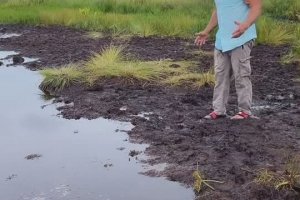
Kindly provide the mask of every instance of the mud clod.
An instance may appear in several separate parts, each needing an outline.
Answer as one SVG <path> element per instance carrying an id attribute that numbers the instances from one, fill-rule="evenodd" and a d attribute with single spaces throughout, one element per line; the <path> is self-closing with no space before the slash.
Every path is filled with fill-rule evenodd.
<path id="1" fill-rule="evenodd" d="M 14 65 L 18 64 L 22 64 L 25 60 L 24 58 L 19 55 L 17 55 L 13 56 L 12 60 L 13 58 L 13 63 Z"/>
<path id="2" fill-rule="evenodd" d="M 39 154 L 31 154 L 25 157 L 26 160 L 33 160 L 38 159 L 43 156 Z"/>
<path id="3" fill-rule="evenodd" d="M 141 151 L 132 150 L 129 152 L 129 156 L 134 157 L 142 153 Z"/>

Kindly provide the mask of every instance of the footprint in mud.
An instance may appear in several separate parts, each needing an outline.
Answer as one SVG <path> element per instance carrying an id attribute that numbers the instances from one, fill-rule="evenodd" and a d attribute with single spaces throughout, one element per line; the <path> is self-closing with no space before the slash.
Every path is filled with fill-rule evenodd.
<path id="1" fill-rule="evenodd" d="M 27 160 L 33 160 L 38 159 L 43 156 L 39 154 L 31 154 L 29 155 L 28 155 L 24 158 Z"/>

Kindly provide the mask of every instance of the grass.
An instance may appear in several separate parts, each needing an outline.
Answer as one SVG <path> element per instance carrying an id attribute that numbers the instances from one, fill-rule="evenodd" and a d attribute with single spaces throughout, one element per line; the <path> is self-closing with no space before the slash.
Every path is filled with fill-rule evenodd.
<path id="1" fill-rule="evenodd" d="M 206 180 L 204 179 L 202 174 L 199 170 L 199 167 L 197 163 L 197 169 L 198 170 L 194 171 L 193 175 L 194 179 L 194 190 L 199 193 L 202 190 L 203 186 L 204 185 L 211 189 L 211 190 L 215 190 L 216 189 L 209 184 L 210 182 L 215 183 L 219 183 L 221 184 L 225 182 L 213 180 Z"/>
<path id="2" fill-rule="evenodd" d="M 75 83 L 85 84 L 88 86 L 94 86 L 97 82 L 105 79 L 118 78 L 128 82 L 134 82 L 138 81 L 142 83 L 171 86 L 185 86 L 196 89 L 206 85 L 214 85 L 214 75 L 212 71 L 200 73 L 195 73 L 195 64 L 187 61 L 175 62 L 168 60 L 143 62 L 136 59 L 127 59 L 123 53 L 123 47 L 117 47 L 111 46 L 100 53 L 102 54 L 96 54 L 88 61 L 79 65 L 71 65 L 53 69 L 47 69 L 40 71 L 44 78 L 44 80 L 41 85 L 41 88 L 45 90 L 55 91 L 59 91 Z M 172 67 L 175 63 L 176 68 Z"/>
<path id="3" fill-rule="evenodd" d="M 66 66 L 54 69 L 45 69 L 41 71 L 41 73 L 44 78 L 44 79 L 41 85 L 41 89 L 45 91 L 49 90 L 50 89 L 56 91 L 62 90 L 62 89 L 67 87 L 78 82 L 81 78 L 82 74 L 78 69 L 78 66 L 74 65 L 69 65 L 67 66 Z"/>
<path id="4" fill-rule="evenodd" d="M 49 0 L 45 1 L 41 0 L 0 0 L 0 9 L 4 11 L 0 13 L 0 23 L 19 23 L 32 24 L 53 25 L 53 24 L 73 27 L 93 31 L 97 31 L 117 33 L 134 34 L 144 36 L 154 35 L 175 36 L 187 37 L 198 31 L 200 27 L 204 27 L 209 18 L 210 13 L 213 8 L 213 4 L 208 0 L 192 0 L 188 1 L 172 0 L 121 0 L 117 1 L 113 0 L 89 0 L 85 1 L 81 0 L 67 0 L 63 1 L 55 0 Z"/>
<path id="5" fill-rule="evenodd" d="M 277 172 L 277 173 L 264 169 L 259 172 L 255 181 L 257 184 L 265 186 L 272 187 L 277 190 L 286 189 L 295 189 L 298 184 L 300 184 L 300 156 L 289 159 L 283 172 Z"/>
<path id="6" fill-rule="evenodd" d="M 260 44 L 280 45 L 292 43 L 295 39 L 296 39 L 292 28 L 287 24 L 283 22 L 275 21 L 273 19 L 266 17 L 262 17 L 258 22 L 258 33 L 259 37 L 257 41 Z"/>
<path id="7" fill-rule="evenodd" d="M 149 36 L 153 35 L 168 36 L 193 37 L 194 33 L 203 29 L 207 23 L 214 5 L 213 1 L 209 0 L 191 0 L 187 1 L 177 0 L 66 0 L 62 1 L 58 0 L 0 0 L 0 23 L 15 23 L 39 25 L 60 25 L 99 32 L 107 32 L 118 35 L 123 34 L 131 34 L 143 36 Z M 298 0 L 264 0 L 264 18 L 258 23 L 259 31 L 259 43 L 264 44 L 272 44 L 291 43 L 300 39 L 296 35 L 300 20 L 300 4 Z M 288 29 L 286 29 L 286 22 L 294 24 Z M 291 35 L 296 36 L 291 40 Z M 292 20 L 292 22 L 285 21 Z"/>

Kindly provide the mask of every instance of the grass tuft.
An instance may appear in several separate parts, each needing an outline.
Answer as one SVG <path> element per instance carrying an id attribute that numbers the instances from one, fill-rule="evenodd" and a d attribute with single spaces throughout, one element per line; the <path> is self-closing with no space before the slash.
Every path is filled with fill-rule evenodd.
<path id="1" fill-rule="evenodd" d="M 149 84 L 179 86 L 183 86 L 197 89 L 205 85 L 214 85 L 214 76 L 212 71 L 201 73 L 195 72 L 195 63 L 185 61 L 175 62 L 170 60 L 154 61 L 142 61 L 126 58 L 123 52 L 124 47 L 117 47 L 111 46 L 103 50 L 101 54 L 95 54 L 90 60 L 85 63 L 83 63 L 81 68 L 73 65 L 55 69 L 46 69 L 41 72 L 45 79 L 42 84 L 44 89 L 51 89 L 55 88 L 56 91 L 60 90 L 73 84 L 78 82 L 87 84 L 88 86 L 92 86 L 101 80 L 106 79 L 119 78 L 129 82 L 136 82 L 136 81 Z"/>
<path id="2" fill-rule="evenodd" d="M 219 183 L 221 184 L 225 182 L 213 180 L 205 180 L 203 177 L 203 176 L 199 170 L 199 167 L 197 163 L 197 169 L 198 170 L 194 171 L 193 175 L 194 179 L 194 190 L 199 193 L 202 190 L 203 186 L 204 185 L 208 187 L 212 190 L 215 190 L 214 187 L 213 187 L 208 183 L 211 182 L 215 183 Z"/>
<path id="3" fill-rule="evenodd" d="M 59 68 L 53 69 L 45 69 L 40 72 L 44 78 L 44 79 L 41 84 L 40 87 L 43 91 L 52 91 L 56 92 L 61 90 L 67 87 L 80 81 L 82 77 L 82 74 L 78 67 L 74 65 L 70 65 Z"/>
<path id="4" fill-rule="evenodd" d="M 255 181 L 257 184 L 266 186 L 271 187 L 272 187 L 277 190 L 283 189 L 300 189 L 300 188 L 298 188 L 300 183 L 300 157 L 294 157 L 296 158 L 289 159 L 284 171 L 285 172 L 278 173 L 272 172 L 266 169 L 261 169 L 263 170 L 259 171 Z"/>

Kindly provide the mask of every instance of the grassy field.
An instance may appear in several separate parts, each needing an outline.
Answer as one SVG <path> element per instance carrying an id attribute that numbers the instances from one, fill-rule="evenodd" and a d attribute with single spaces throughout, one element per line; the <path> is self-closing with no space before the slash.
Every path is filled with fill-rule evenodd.
<path id="1" fill-rule="evenodd" d="M 195 33 L 204 28 L 214 7 L 213 0 L 190 0 L 186 1 L 178 0 L 0 0 L 0 23 L 13 23 L 32 24 L 49 25 L 56 24 L 94 31 L 100 31 L 109 32 L 115 34 L 135 34 L 143 36 L 156 35 L 170 36 L 191 37 Z M 260 42 L 276 44 L 277 38 L 269 40 L 263 38 L 265 34 L 271 35 L 280 32 L 280 36 L 285 38 L 278 43 L 290 41 L 290 34 L 299 39 L 300 4 L 298 0 L 264 0 L 264 7 L 265 14 L 260 26 L 261 38 Z M 265 20 L 268 26 L 263 26 Z M 291 34 L 296 32 L 298 34 Z"/>

